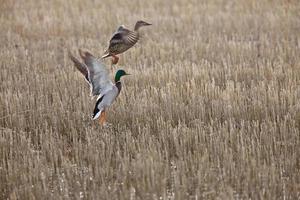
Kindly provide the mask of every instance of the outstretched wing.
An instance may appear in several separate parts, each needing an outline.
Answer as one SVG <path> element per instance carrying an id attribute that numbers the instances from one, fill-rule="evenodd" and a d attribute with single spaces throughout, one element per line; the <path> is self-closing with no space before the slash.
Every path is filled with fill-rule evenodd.
<path id="1" fill-rule="evenodd" d="M 70 59 L 73 61 L 74 65 L 78 70 L 79 71 L 82 73 L 87 81 L 88 83 L 89 81 L 88 74 L 88 70 L 85 64 L 81 62 L 75 57 L 74 57 L 70 51 L 68 53 Z"/>
<path id="2" fill-rule="evenodd" d="M 91 95 L 93 96 L 98 95 L 102 96 L 108 92 L 113 89 L 114 84 L 110 80 L 108 72 L 105 65 L 104 65 L 102 61 L 99 60 L 90 53 L 86 51 L 79 50 L 80 55 L 84 62 L 84 63 L 81 62 L 69 52 L 69 56 L 70 58 L 73 62 L 76 68 L 84 75 L 90 86 L 91 90 Z"/>
<path id="3" fill-rule="evenodd" d="M 114 47 L 115 46 L 124 45 L 124 44 L 129 47 L 133 46 L 139 40 L 139 36 L 137 32 L 128 30 L 129 29 L 124 28 L 124 26 L 120 26 L 117 30 L 112 37 L 110 41 L 109 49 L 113 49 Z"/>
<path id="4" fill-rule="evenodd" d="M 91 85 L 91 93 L 94 97 L 94 95 L 99 95 L 101 96 L 113 89 L 114 84 L 110 80 L 108 71 L 104 63 L 95 57 L 90 53 L 86 51 L 79 50 L 80 55 L 82 58 L 88 70 L 88 78 Z"/>

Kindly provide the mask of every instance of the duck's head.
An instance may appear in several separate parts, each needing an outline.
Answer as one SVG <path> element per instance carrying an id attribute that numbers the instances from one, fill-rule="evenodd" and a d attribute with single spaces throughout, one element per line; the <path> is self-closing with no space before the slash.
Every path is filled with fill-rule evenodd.
<path id="1" fill-rule="evenodd" d="M 117 71 L 115 77 L 115 82 L 121 81 L 120 80 L 121 77 L 127 75 L 131 75 L 127 73 L 122 69 L 121 69 Z"/>
<path id="2" fill-rule="evenodd" d="M 153 25 L 151 24 L 141 20 L 140 20 L 136 22 L 134 30 L 137 31 L 140 27 L 145 26 Z"/>

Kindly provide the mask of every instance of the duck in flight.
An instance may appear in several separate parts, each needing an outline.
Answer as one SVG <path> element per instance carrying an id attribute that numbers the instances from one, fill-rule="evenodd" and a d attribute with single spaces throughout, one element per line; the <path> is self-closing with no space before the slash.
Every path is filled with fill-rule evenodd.
<path id="1" fill-rule="evenodd" d="M 133 46 L 137 43 L 140 37 L 139 34 L 139 28 L 143 26 L 148 26 L 153 24 L 151 24 L 141 20 L 136 22 L 135 26 L 133 31 L 130 30 L 126 28 L 122 24 L 113 35 L 111 39 L 110 40 L 109 45 L 102 58 L 106 58 L 111 56 L 113 57 L 112 62 L 112 64 L 117 64 L 119 59 L 120 58 L 116 56 L 124 52 Z"/>
<path id="2" fill-rule="evenodd" d="M 115 77 L 114 83 L 110 80 L 108 71 L 106 67 L 103 62 L 95 57 L 87 51 L 83 51 L 79 49 L 79 54 L 83 61 L 83 62 L 80 61 L 69 52 L 69 57 L 73 62 L 75 66 L 84 76 L 87 82 L 89 83 L 91 91 L 91 96 L 98 96 L 96 104 L 94 109 L 93 116 L 92 115 L 93 120 L 99 118 L 100 125 L 104 126 L 106 122 L 106 111 L 116 99 L 120 93 L 122 85 L 120 80 L 122 76 L 130 75 L 121 69 L 116 72 Z"/>

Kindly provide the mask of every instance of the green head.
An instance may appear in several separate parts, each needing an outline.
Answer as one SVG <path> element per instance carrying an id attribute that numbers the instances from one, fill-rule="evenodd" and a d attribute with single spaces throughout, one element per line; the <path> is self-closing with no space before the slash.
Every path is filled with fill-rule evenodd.
<path id="1" fill-rule="evenodd" d="M 127 73 L 123 70 L 121 69 L 117 71 L 115 77 L 115 82 L 121 81 L 120 80 L 121 77 L 127 75 L 131 75 Z"/>

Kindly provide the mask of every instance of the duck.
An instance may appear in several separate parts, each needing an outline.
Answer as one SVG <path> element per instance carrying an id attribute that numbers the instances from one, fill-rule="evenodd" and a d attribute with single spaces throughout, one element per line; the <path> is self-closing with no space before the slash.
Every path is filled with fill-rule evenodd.
<path id="1" fill-rule="evenodd" d="M 101 126 L 106 126 L 106 113 L 108 109 L 113 103 L 119 95 L 122 88 L 121 77 L 129 75 L 124 69 L 120 69 L 115 73 L 114 84 L 109 77 L 109 73 L 102 59 L 99 59 L 92 55 L 90 52 L 79 49 L 79 54 L 82 60 L 82 62 L 78 59 L 69 51 L 69 57 L 79 72 L 84 76 L 85 80 L 89 83 L 91 96 L 98 96 L 92 115 L 92 119 L 95 120 L 99 118 L 99 122 Z"/>
<path id="2" fill-rule="evenodd" d="M 112 64 L 117 64 L 119 60 L 119 58 L 117 55 L 122 53 L 126 51 L 135 45 L 138 41 L 140 37 L 139 30 L 140 28 L 144 26 L 149 26 L 153 24 L 140 20 L 136 22 L 136 23 L 133 31 L 128 29 L 123 25 L 119 26 L 118 28 L 111 38 L 107 49 L 102 57 L 103 59 L 111 56 L 113 57 L 112 62 Z"/>

